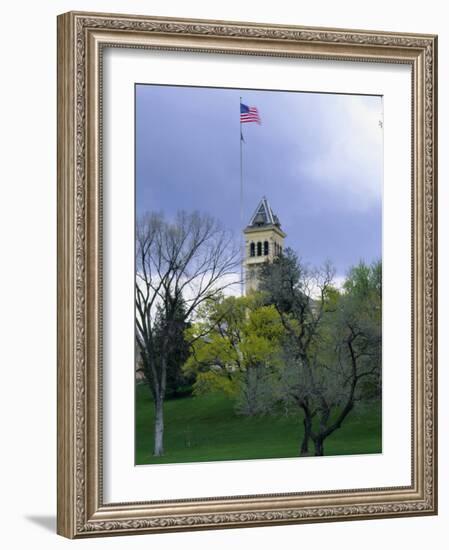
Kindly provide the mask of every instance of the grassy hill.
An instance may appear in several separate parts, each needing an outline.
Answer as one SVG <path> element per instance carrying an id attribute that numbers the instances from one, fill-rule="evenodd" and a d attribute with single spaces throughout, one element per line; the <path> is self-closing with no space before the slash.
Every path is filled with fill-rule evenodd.
<path id="1" fill-rule="evenodd" d="M 143 383 L 136 386 L 136 464 L 169 463 L 240 459 L 297 457 L 302 434 L 302 422 L 299 415 L 285 415 L 254 417 L 236 415 L 233 409 L 233 402 L 221 394 L 174 399 L 165 401 L 165 456 L 158 458 L 152 457 L 153 433 L 153 408 L 148 389 Z M 325 455 L 377 453 L 381 452 L 381 407 L 380 402 L 360 411 L 354 410 L 341 427 L 325 441 Z"/>

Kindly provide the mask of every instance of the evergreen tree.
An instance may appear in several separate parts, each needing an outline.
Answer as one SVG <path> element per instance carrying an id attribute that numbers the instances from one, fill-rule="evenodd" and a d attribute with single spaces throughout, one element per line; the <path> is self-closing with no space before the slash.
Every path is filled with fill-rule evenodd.
<path id="1" fill-rule="evenodd" d="M 167 351 L 167 369 L 166 392 L 166 398 L 173 398 L 190 394 L 192 390 L 192 385 L 195 379 L 193 374 L 183 372 L 182 367 L 189 357 L 189 345 L 185 337 L 186 330 L 190 327 L 190 323 L 186 319 L 186 308 L 184 300 L 181 297 L 174 306 L 171 316 L 170 345 Z M 154 344 L 157 354 L 162 353 L 162 344 L 164 336 L 167 331 L 167 310 L 171 310 L 164 305 L 158 304 L 154 328 Z M 166 296 L 168 301 L 173 302 L 172 297 Z"/>

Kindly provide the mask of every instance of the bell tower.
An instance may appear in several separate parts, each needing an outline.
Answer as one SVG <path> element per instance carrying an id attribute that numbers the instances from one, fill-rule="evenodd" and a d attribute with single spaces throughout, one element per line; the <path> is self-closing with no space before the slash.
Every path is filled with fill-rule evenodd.
<path id="1" fill-rule="evenodd" d="M 278 217 L 274 214 L 266 197 L 263 197 L 259 203 L 249 223 L 243 232 L 245 237 L 245 252 L 244 259 L 245 281 L 245 294 L 258 290 L 258 272 L 261 264 L 267 261 L 271 261 L 282 253 L 284 242 L 286 235 L 282 230 Z"/>

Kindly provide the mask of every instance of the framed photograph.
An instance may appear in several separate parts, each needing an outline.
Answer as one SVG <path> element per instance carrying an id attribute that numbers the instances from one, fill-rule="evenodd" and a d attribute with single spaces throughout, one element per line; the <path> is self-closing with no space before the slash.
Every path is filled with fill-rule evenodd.
<path id="1" fill-rule="evenodd" d="M 436 436 L 437 268 L 436 172 L 437 164 L 437 36 L 427 35 L 72 12 L 58 16 L 58 533 L 69 538 L 437 514 L 437 440 Z"/>

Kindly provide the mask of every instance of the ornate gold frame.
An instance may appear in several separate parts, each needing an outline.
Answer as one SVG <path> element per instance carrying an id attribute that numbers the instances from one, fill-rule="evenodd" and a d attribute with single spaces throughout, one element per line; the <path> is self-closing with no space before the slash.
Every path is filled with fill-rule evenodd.
<path id="1" fill-rule="evenodd" d="M 437 36 L 429 35 L 312 28 L 245 23 L 70 12 L 58 17 L 58 522 L 58 533 L 71 538 L 105 535 L 236 527 L 435 514 L 437 510 L 436 372 L 437 330 L 437 289 L 436 178 Z M 101 342 L 101 230 L 101 69 L 102 49 L 105 45 L 117 47 L 150 48 L 259 55 L 321 58 L 332 60 L 374 61 L 409 64 L 412 69 L 412 153 L 413 163 L 412 240 L 413 320 L 412 379 L 412 485 L 405 487 L 279 495 L 269 495 L 132 503 L 104 504 L 102 499 L 101 380 L 102 357 Z"/>

